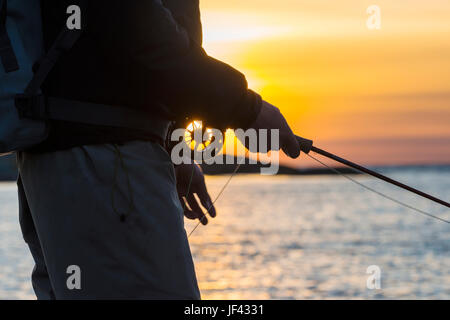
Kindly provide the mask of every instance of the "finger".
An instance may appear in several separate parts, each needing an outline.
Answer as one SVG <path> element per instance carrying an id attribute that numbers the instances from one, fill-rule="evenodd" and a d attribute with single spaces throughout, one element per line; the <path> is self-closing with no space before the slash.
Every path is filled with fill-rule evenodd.
<path id="1" fill-rule="evenodd" d="M 208 192 L 205 184 L 204 183 L 199 186 L 199 190 L 197 190 L 197 194 L 203 207 L 205 208 L 211 217 L 215 217 L 216 215 L 216 210 L 213 204 Z"/>
<path id="2" fill-rule="evenodd" d="M 192 193 L 187 197 L 187 201 L 192 211 L 196 213 L 198 218 L 203 225 L 206 225 L 208 222 L 208 220 L 206 216 L 203 212 L 193 194 Z"/>
<path id="3" fill-rule="evenodd" d="M 181 206 L 183 210 L 186 208 L 186 204 L 184 199 L 182 195 L 179 194 L 178 196 Z"/>
<path id="4" fill-rule="evenodd" d="M 284 152 L 290 157 L 295 159 L 296 158 L 300 155 L 300 146 L 298 141 L 292 131 L 286 123 L 287 128 L 282 140 L 281 147 Z"/>
<path id="5" fill-rule="evenodd" d="M 282 149 L 290 158 L 296 159 L 300 154 L 300 149 L 297 141 L 296 141 L 291 138 L 289 136 L 283 144 Z"/>
<path id="6" fill-rule="evenodd" d="M 191 220 L 194 220 L 198 218 L 198 214 L 197 213 L 190 210 L 186 208 L 185 210 L 184 208 L 184 213 L 183 211 L 185 217 Z"/>
<path id="7" fill-rule="evenodd" d="M 197 219 L 198 215 L 198 214 L 192 211 L 187 207 L 184 197 L 179 195 L 179 199 L 182 209 L 183 209 L 183 213 L 187 218 L 192 220 Z"/>

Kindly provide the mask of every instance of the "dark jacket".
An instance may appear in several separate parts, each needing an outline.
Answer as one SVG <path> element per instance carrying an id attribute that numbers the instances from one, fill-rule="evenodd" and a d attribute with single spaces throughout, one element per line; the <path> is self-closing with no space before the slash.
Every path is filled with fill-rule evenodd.
<path id="1" fill-rule="evenodd" d="M 84 34 L 71 51 L 62 57 L 48 77 L 44 85 L 44 92 L 49 95 L 82 101 L 118 105 L 139 109 L 151 107 L 153 116 L 174 120 L 189 117 L 203 120 L 214 128 L 247 128 L 255 119 L 260 109 L 261 99 L 257 94 L 249 90 L 244 76 L 228 65 L 208 56 L 202 48 L 202 35 L 198 0 L 96 0 L 87 2 L 87 7 L 82 9 L 82 18 L 87 24 Z M 70 123 L 53 122 L 48 140 L 43 148 L 58 149 L 82 144 L 120 142 L 139 138 L 146 139 L 145 134 L 135 131 L 82 125 Z M 80 3 L 76 0 L 41 0 L 44 26 L 44 39 L 48 48 L 52 44 L 68 17 L 66 10 L 69 5 Z M 166 108 L 155 107 L 153 102 L 160 102 Z"/>

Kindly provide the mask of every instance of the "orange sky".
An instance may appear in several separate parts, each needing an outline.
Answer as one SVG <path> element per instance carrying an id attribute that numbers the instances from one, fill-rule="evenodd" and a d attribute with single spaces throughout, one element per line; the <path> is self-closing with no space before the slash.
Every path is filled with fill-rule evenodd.
<path id="1" fill-rule="evenodd" d="M 209 54 L 230 64 L 245 74 L 251 87 L 262 95 L 264 99 L 279 107 L 297 133 L 315 140 L 318 145 L 354 160 L 369 164 L 450 163 L 450 0 L 382 0 L 376 1 L 354 0 L 245 0 L 201 0 L 202 18 L 204 29 L 204 47 Z M 381 30 L 369 30 L 366 25 L 368 5 L 377 4 L 381 10 Z"/>

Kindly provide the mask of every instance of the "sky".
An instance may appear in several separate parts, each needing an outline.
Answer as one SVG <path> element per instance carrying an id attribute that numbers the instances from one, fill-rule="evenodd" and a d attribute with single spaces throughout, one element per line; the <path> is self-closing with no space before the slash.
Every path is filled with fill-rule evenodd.
<path id="1" fill-rule="evenodd" d="M 364 164 L 384 165 L 450 163 L 450 0 L 371 0 L 277 0 L 200 0 L 204 35 L 204 47 L 208 54 L 231 65 L 245 74 L 251 88 L 260 93 L 264 99 L 281 109 L 295 133 L 314 140 L 316 145 Z M 366 10 L 372 4 L 380 8 L 380 29 L 369 29 L 366 22 L 370 17 Z M 289 161 L 293 165 L 312 165 L 306 158 L 301 161 Z"/>

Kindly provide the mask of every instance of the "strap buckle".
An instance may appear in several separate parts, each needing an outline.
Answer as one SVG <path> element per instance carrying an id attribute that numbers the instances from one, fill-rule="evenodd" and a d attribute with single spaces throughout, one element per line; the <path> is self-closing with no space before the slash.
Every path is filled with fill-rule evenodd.
<path id="1" fill-rule="evenodd" d="M 17 94 L 15 97 L 15 105 L 17 109 L 20 118 L 27 118 L 41 120 L 48 120 L 48 111 L 46 97 L 43 95 Z"/>

